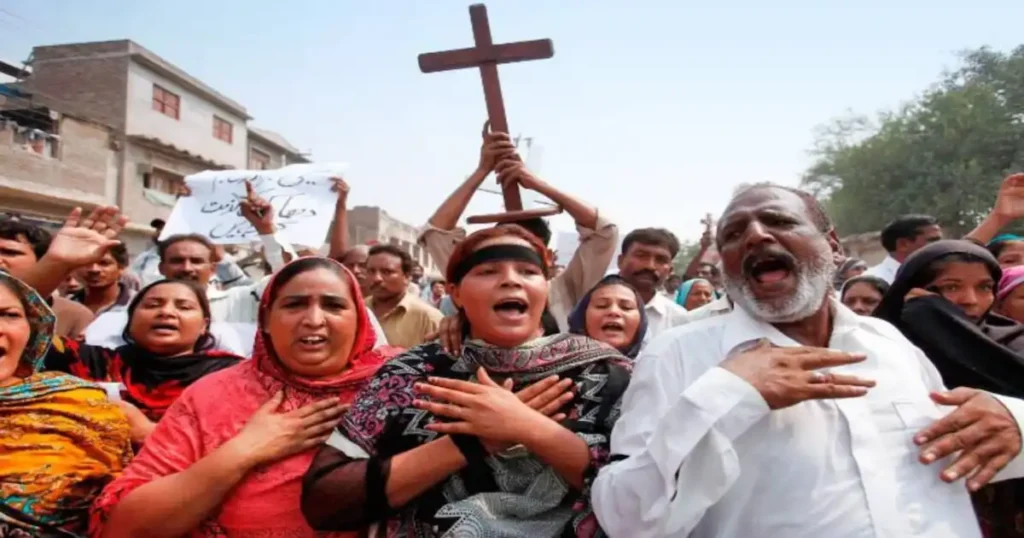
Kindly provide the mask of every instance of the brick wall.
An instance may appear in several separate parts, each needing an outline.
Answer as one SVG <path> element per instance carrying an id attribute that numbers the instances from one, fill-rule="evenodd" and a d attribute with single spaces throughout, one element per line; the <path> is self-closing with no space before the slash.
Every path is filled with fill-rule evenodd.
<path id="1" fill-rule="evenodd" d="M 125 128 L 128 83 L 129 41 L 113 41 L 99 43 L 37 47 L 33 51 L 32 75 L 23 86 L 35 96 L 36 100 L 58 110 L 80 116 L 86 117 L 111 126 L 120 131 Z"/>
<path id="2" fill-rule="evenodd" d="M 111 135 L 109 129 L 100 125 L 62 115 L 58 132 L 60 139 L 55 157 L 36 153 L 15 142 L 12 129 L 0 129 L 0 175 L 9 181 L 28 184 L 26 191 L 32 191 L 36 194 L 50 194 L 57 197 L 73 199 L 85 195 L 94 200 L 113 202 L 112 198 L 108 197 L 107 184 L 112 172 L 111 168 L 114 162 L 115 153 L 111 148 Z"/>
<path id="3" fill-rule="evenodd" d="M 186 161 L 174 156 L 168 155 L 160 150 L 129 141 L 127 145 L 124 174 L 125 179 L 123 209 L 126 215 L 135 222 L 146 223 L 155 218 L 168 218 L 171 208 L 155 204 L 146 198 L 143 175 L 139 168 L 152 167 L 155 173 L 163 177 L 170 176 L 183 177 L 209 169 L 208 165 Z"/>
<path id="4" fill-rule="evenodd" d="M 871 266 L 881 262 L 887 254 L 881 244 L 879 232 L 871 232 L 850 236 L 840 239 L 846 255 L 850 257 L 856 257 L 864 260 Z"/>

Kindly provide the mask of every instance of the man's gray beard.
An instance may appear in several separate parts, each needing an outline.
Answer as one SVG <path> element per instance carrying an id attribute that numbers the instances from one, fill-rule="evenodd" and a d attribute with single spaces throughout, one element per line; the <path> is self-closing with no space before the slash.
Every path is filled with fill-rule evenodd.
<path id="1" fill-rule="evenodd" d="M 797 286 L 793 295 L 770 302 L 759 300 L 755 297 L 746 279 L 734 281 L 727 275 L 723 275 L 727 296 L 754 318 L 767 323 L 791 323 L 805 319 L 816 313 L 830 291 L 835 271 L 832 251 L 827 241 L 822 239 L 816 256 L 805 263 L 798 260 L 796 269 L 797 277 Z"/>

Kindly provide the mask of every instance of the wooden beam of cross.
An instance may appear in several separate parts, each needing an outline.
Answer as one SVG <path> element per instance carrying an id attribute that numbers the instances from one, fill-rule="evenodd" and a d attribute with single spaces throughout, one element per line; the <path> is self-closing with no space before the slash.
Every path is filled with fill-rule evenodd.
<path id="1" fill-rule="evenodd" d="M 494 44 L 490 30 L 486 7 L 482 4 L 474 4 L 469 7 L 475 47 L 420 54 L 417 60 L 422 72 L 429 73 L 476 67 L 480 71 L 491 132 L 509 132 L 497 68 L 499 64 L 551 58 L 554 54 L 553 44 L 550 39 Z M 471 217 L 467 221 L 473 224 L 499 222 L 508 222 L 551 215 L 561 212 L 560 207 L 523 211 L 522 197 L 517 184 L 510 182 L 501 187 L 506 213 Z"/>

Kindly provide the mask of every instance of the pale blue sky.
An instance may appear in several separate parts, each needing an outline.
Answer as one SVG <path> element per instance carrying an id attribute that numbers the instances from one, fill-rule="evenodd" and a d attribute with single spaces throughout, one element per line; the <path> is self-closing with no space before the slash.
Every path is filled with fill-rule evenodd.
<path id="1" fill-rule="evenodd" d="M 549 37 L 557 50 L 554 59 L 500 68 L 511 130 L 533 137 L 543 149 L 539 172 L 546 180 L 599 206 L 623 227 L 664 226 L 689 239 L 699 236 L 701 214 L 720 212 L 737 183 L 765 180 L 794 184 L 808 165 L 814 127 L 850 109 L 867 113 L 897 105 L 933 83 L 942 69 L 956 64 L 956 51 L 986 45 L 1005 51 L 1020 43 L 1024 2 L 877 1 L 733 2 L 710 8 L 711 2 L 491 0 L 488 4 L 494 38 L 499 42 Z M 0 59 L 24 60 L 33 45 L 131 38 L 248 107 L 256 125 L 278 131 L 319 160 L 349 161 L 353 204 L 380 205 L 403 220 L 419 224 L 475 166 L 485 111 L 477 71 L 421 75 L 416 64 L 417 53 L 468 46 L 472 43 L 466 1 L 192 0 L 155 1 L 71 0 L 0 0 Z M 500 208 L 500 197 L 480 193 L 471 212 L 491 212 Z M 570 220 L 559 216 L 555 227 L 570 230 Z"/>

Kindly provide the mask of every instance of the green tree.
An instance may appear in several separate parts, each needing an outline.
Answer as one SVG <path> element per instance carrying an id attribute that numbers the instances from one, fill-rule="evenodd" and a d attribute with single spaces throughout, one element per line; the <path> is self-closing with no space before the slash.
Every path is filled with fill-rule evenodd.
<path id="1" fill-rule="evenodd" d="M 680 249 L 673 261 L 673 273 L 682 276 L 686 268 L 692 259 L 697 255 L 700 250 L 700 246 L 699 241 L 682 239 L 680 242 Z"/>
<path id="2" fill-rule="evenodd" d="M 951 234 L 961 234 L 971 230 L 990 208 L 1003 176 L 1022 169 L 1024 162 L 1024 45 L 1007 54 L 984 48 L 963 53 L 960 68 L 943 74 L 938 83 L 898 109 L 880 114 L 877 119 L 851 114 L 823 126 L 816 132 L 815 161 L 803 177 L 803 185 L 824 200 L 842 235 L 877 230 L 898 214 L 925 213 L 937 217 Z"/>

